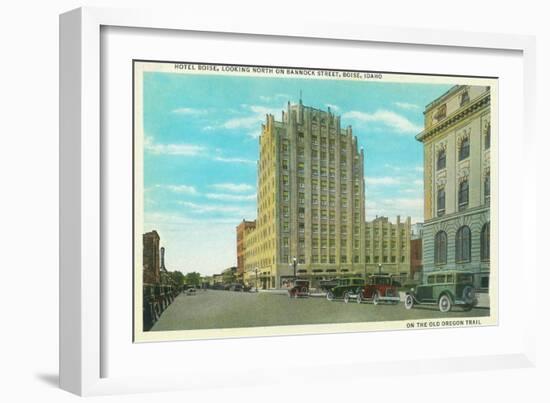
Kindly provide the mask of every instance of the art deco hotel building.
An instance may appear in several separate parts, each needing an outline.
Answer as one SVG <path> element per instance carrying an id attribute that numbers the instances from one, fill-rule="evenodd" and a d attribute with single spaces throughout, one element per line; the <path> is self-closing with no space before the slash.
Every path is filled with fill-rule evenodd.
<path id="1" fill-rule="evenodd" d="M 282 288 L 294 275 L 294 258 L 298 276 L 317 280 L 352 274 L 363 276 L 368 268 L 366 264 L 364 154 L 352 132 L 351 125 L 341 129 L 340 118 L 329 109 L 324 111 L 303 105 L 301 101 L 295 105 L 288 104 L 287 110 L 282 112 L 282 121 L 277 121 L 273 115 L 267 115 L 259 141 L 257 215 L 255 228 L 247 232 L 244 238 L 244 283 L 255 284 L 262 288 Z M 409 243 L 397 245 L 398 257 L 387 261 L 409 265 Z M 410 228 L 404 235 L 410 239 Z"/>

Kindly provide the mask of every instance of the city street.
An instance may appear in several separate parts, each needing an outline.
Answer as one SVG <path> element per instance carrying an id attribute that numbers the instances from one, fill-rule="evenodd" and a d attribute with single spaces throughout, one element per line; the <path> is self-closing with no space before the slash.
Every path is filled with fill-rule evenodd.
<path id="1" fill-rule="evenodd" d="M 165 311 L 151 330 L 158 331 L 223 328 L 287 325 L 383 321 L 434 318 L 472 317 L 489 316 L 489 308 L 475 308 L 469 312 L 465 312 L 457 306 L 449 313 L 441 313 L 435 305 L 416 306 L 410 310 L 406 310 L 402 302 L 397 305 L 381 304 L 376 306 L 369 303 L 358 304 L 354 302 L 346 304 L 341 300 L 331 302 L 321 297 L 293 299 L 285 295 L 269 292 L 250 293 L 217 290 L 199 291 L 193 297 L 181 293 Z"/>

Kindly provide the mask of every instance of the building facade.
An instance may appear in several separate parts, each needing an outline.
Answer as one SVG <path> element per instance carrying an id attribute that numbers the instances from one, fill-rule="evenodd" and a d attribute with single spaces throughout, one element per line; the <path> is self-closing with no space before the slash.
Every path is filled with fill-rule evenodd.
<path id="1" fill-rule="evenodd" d="M 244 239 L 247 234 L 256 227 L 256 221 L 248 221 L 244 220 L 236 227 L 237 254 L 237 280 L 241 282 L 243 281 L 244 270 L 245 262 L 245 243 Z"/>
<path id="2" fill-rule="evenodd" d="M 153 231 L 143 234 L 143 283 L 148 284 L 156 284 L 160 282 L 160 251 L 159 247 L 160 243 L 160 237 L 154 229 Z"/>
<path id="3" fill-rule="evenodd" d="M 295 105 L 289 105 L 280 122 L 268 114 L 259 141 L 257 214 L 256 227 L 245 236 L 245 264 L 244 281 L 253 285 L 257 275 L 262 288 L 281 288 L 294 274 L 293 263 L 295 259 L 298 276 L 318 280 L 344 274 L 363 273 L 365 264 L 364 224 L 365 220 L 365 198 L 363 152 L 359 148 L 351 127 L 340 128 L 340 118 L 329 110 L 325 111 L 302 105 L 301 101 Z"/>
<path id="4" fill-rule="evenodd" d="M 490 196 L 491 192 L 490 161 L 491 136 L 490 113 L 490 88 L 483 86 L 469 86 L 462 85 L 454 87 L 427 106 L 424 112 L 425 120 L 425 129 L 415 137 L 424 145 L 424 201 L 423 250 L 423 275 L 440 269 L 474 271 L 475 286 L 483 290 L 489 287 L 490 255 Z"/>
<path id="5" fill-rule="evenodd" d="M 422 279 L 422 271 L 423 267 L 422 262 L 422 245 L 423 227 L 423 223 L 416 223 L 411 226 L 410 254 L 410 279 L 418 281 Z"/>
<path id="6" fill-rule="evenodd" d="M 395 275 L 405 279 L 409 276 L 410 264 L 410 249 L 411 221 L 409 216 L 403 223 L 399 215 L 397 216 L 395 224 L 390 222 L 387 217 L 378 217 L 371 221 L 365 223 L 365 268 L 367 275 L 374 273 L 381 272 Z"/>

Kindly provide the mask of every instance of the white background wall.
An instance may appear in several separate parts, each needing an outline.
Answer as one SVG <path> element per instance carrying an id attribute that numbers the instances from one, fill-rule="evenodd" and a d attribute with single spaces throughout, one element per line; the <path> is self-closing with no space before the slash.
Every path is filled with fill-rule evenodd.
<path id="1" fill-rule="evenodd" d="M 67 0 L 52 2 L 34 0 L 4 3 L 0 13 L 0 98 L 2 105 L 0 116 L 0 169 L 1 253 L 0 268 L 3 273 L 0 284 L 0 397 L 7 402 L 20 401 L 61 402 L 77 400 L 74 396 L 57 389 L 58 321 L 58 14 L 81 5 L 121 7 L 154 7 L 182 5 L 184 1 L 73 1 Z M 251 18 L 282 18 L 289 13 L 303 14 L 305 18 L 345 21 L 377 25 L 462 29 L 472 31 L 520 33 L 537 35 L 538 94 L 537 99 L 539 128 L 547 112 L 548 102 L 543 102 L 543 91 L 550 89 L 546 72 L 550 71 L 550 36 L 547 12 L 542 2 L 527 0 L 520 2 L 478 1 L 406 1 L 367 2 L 342 0 L 335 2 L 305 2 L 281 0 L 269 2 L 254 1 L 247 7 L 246 1 L 204 1 L 188 2 L 185 12 L 205 14 L 212 13 L 230 16 L 236 13 L 246 13 Z M 539 364 L 535 369 L 455 374 L 451 376 L 426 375 L 406 377 L 363 379 L 352 378 L 347 385 L 302 385 L 298 378 L 295 386 L 250 389 L 220 390 L 152 395 L 94 398 L 105 401 L 212 400 L 235 401 L 242 398 L 247 402 L 260 398 L 264 401 L 302 400 L 311 401 L 356 401 L 393 398 L 405 398 L 411 401 L 473 401 L 505 399 L 524 401 L 527 396 L 547 398 L 550 360 L 548 345 L 548 314 L 541 286 L 539 295 L 541 324 L 538 348 Z M 547 191 L 542 186 L 538 188 L 539 226 L 537 242 L 541 246 L 548 237 L 542 230 L 548 215 L 542 206 L 549 205 Z M 549 171 L 541 155 L 548 146 L 548 135 L 539 129 L 537 149 L 541 158 L 532 159 L 539 171 Z M 548 284 L 548 275 L 542 272 L 539 284 Z M 292 390 L 296 395 L 288 397 Z"/>

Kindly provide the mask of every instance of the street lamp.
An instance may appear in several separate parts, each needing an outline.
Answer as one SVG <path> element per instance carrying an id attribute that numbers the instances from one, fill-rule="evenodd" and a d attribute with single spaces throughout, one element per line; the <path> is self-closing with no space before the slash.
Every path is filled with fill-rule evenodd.
<path id="1" fill-rule="evenodd" d="M 295 280 L 296 278 L 296 273 L 297 261 L 296 257 L 293 257 L 292 262 L 294 277 Z"/>
<path id="2" fill-rule="evenodd" d="M 258 289 L 258 269 L 257 267 L 255 269 L 256 281 L 255 288 L 257 293 Z"/>
<path id="3" fill-rule="evenodd" d="M 378 265 L 378 274 L 381 274 L 382 265 L 380 262 Z"/>

